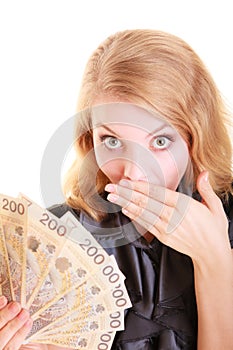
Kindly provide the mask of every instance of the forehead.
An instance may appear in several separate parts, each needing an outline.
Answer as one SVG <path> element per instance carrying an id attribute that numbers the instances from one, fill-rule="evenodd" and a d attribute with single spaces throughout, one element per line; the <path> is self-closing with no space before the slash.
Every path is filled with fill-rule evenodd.
<path id="1" fill-rule="evenodd" d="M 128 126 L 136 127 L 150 132 L 153 128 L 172 127 L 164 118 L 143 108 L 133 104 L 127 103 L 117 103 L 108 103 L 100 105 L 94 106 L 92 109 L 92 123 L 93 129 L 104 125 L 115 124 L 125 124 Z"/>

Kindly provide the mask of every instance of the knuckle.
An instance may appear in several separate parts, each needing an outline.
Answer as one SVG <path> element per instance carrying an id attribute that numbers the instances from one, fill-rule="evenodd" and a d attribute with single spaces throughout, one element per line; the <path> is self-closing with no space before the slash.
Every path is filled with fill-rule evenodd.
<path id="1" fill-rule="evenodd" d="M 4 317 L 2 313 L 0 313 L 0 328 L 3 328 L 1 327 L 5 324 L 5 320 Z"/>
<path id="2" fill-rule="evenodd" d="M 139 196 L 141 197 L 136 197 L 134 201 L 134 202 L 137 206 L 141 208 L 145 208 L 147 206 L 148 202 L 148 198 L 145 196 Z"/>
<path id="3" fill-rule="evenodd" d="M 155 234 L 157 231 L 155 228 L 156 223 L 151 223 L 149 224 L 148 222 L 147 226 L 147 230 L 153 234 L 155 237 Z"/>
<path id="4" fill-rule="evenodd" d="M 159 216 L 156 215 L 156 214 L 149 211 L 145 211 L 144 218 L 147 223 L 150 224 L 150 227 L 153 227 L 157 225 L 160 219 Z"/>
<path id="5" fill-rule="evenodd" d="M 168 222 L 170 220 L 171 216 L 170 209 L 165 206 L 167 205 L 162 205 L 160 210 L 160 214 L 159 216 L 163 217 L 166 222 Z"/>
<path id="6" fill-rule="evenodd" d="M 153 230 L 152 232 L 157 238 L 160 242 L 166 245 L 168 245 L 168 235 L 165 234 L 162 228 L 162 227 L 159 226 L 159 228 L 155 229 L 153 233 Z"/>
<path id="7" fill-rule="evenodd" d="M 151 185 L 149 189 L 149 194 L 151 197 L 158 198 L 165 200 L 165 194 L 166 196 L 165 189 L 166 188 L 161 188 L 157 186 L 153 186 Z"/>
<path id="8" fill-rule="evenodd" d="M 18 339 L 22 340 L 20 341 L 22 342 L 26 337 L 30 330 L 30 327 L 27 326 L 27 323 L 26 323 L 18 330 L 17 335 Z M 31 322 L 30 324 L 32 324 Z"/>
<path id="9" fill-rule="evenodd" d="M 8 331 L 14 333 L 12 332 L 16 332 L 19 328 L 22 323 L 22 321 L 17 317 L 14 318 L 14 319 L 9 322 L 8 323 Z"/>
<path id="10" fill-rule="evenodd" d="M 14 344 L 12 344 L 12 342 L 8 344 L 4 347 L 4 350 L 15 350 L 16 349 Z"/>
<path id="11" fill-rule="evenodd" d="M 143 208 L 139 206 L 135 206 L 134 210 L 134 214 L 136 217 L 140 217 L 141 216 L 143 212 Z"/>
<path id="12" fill-rule="evenodd" d="M 4 327 L 9 321 L 12 318 L 9 309 L 8 311 L 8 306 L 6 307 L 2 310 L 1 309 L 0 316 L 0 329 Z"/>

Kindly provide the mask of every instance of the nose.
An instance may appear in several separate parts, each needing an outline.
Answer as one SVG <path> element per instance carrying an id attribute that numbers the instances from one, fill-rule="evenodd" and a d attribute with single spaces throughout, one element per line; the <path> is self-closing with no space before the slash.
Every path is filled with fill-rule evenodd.
<path id="1" fill-rule="evenodd" d="M 146 169 L 145 164 L 150 164 L 148 161 L 149 152 L 148 151 L 144 146 L 138 143 L 131 141 L 127 143 L 127 147 L 125 155 L 124 168 L 124 175 L 125 179 L 126 179 L 134 181 L 145 181 L 147 178 Z"/>
<path id="2" fill-rule="evenodd" d="M 126 160 L 124 166 L 124 178 L 133 181 L 141 181 L 146 179 L 146 176 L 141 166 L 135 162 L 134 162 L 130 160 Z"/>

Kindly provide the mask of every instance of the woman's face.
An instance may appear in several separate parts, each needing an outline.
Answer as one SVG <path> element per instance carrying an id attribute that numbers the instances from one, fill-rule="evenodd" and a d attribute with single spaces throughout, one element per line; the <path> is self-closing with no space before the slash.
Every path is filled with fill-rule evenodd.
<path id="1" fill-rule="evenodd" d="M 99 167 L 112 183 L 117 183 L 122 179 L 126 179 L 134 181 L 144 181 L 174 190 L 176 189 L 187 168 L 189 158 L 189 154 L 187 145 L 176 130 L 163 119 L 152 114 L 147 110 L 135 105 L 127 103 L 107 103 L 93 107 L 92 121 L 93 123 L 93 134 L 94 150 L 97 163 Z"/>

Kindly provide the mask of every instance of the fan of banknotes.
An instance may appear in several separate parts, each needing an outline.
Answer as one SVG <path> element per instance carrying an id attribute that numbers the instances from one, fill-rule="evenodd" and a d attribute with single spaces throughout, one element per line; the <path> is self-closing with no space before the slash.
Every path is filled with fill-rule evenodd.
<path id="1" fill-rule="evenodd" d="M 1 204 L 0 213 L 0 294 L 5 295 L 8 299 L 20 302 L 23 307 L 28 309 L 33 320 L 33 326 L 25 342 L 51 344 L 78 349 L 110 349 L 116 332 L 124 329 L 124 310 L 132 306 L 124 282 L 125 278 L 119 269 L 114 257 L 107 254 L 94 238 L 77 220 L 69 211 L 59 219 L 21 193 L 17 198 L 0 195 Z"/>

